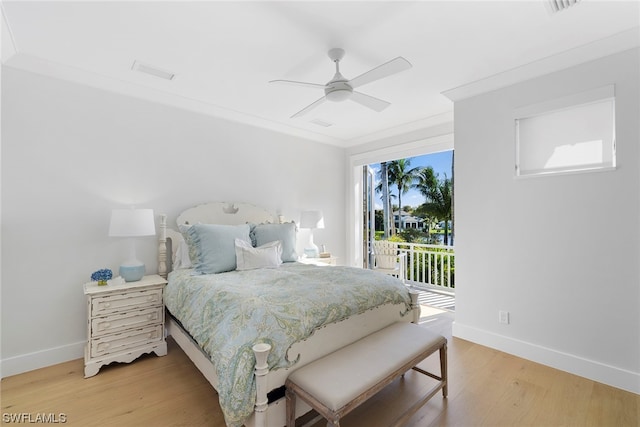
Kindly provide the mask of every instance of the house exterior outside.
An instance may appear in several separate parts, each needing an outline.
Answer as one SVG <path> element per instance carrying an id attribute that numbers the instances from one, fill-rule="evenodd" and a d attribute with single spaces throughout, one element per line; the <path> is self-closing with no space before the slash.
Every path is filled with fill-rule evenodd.
<path id="1" fill-rule="evenodd" d="M 425 220 L 412 215 L 403 210 L 401 212 L 402 217 L 402 221 L 400 221 L 400 211 L 393 211 L 394 221 L 395 225 L 397 229 L 406 229 L 408 228 L 421 230 L 426 228 L 427 224 Z"/>

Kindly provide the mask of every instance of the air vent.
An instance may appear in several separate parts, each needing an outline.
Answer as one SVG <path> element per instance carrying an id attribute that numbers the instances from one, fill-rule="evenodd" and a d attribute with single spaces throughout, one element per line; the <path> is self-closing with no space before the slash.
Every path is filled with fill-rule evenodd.
<path id="1" fill-rule="evenodd" d="M 556 13 L 564 10 L 578 3 L 581 0 L 547 0 L 547 7 L 551 13 Z"/>
<path id="2" fill-rule="evenodd" d="M 333 125 L 332 123 L 326 122 L 322 120 L 318 119 L 314 119 L 309 122 L 317 125 L 324 127 L 329 127 Z"/>
<path id="3" fill-rule="evenodd" d="M 132 70 L 137 71 L 168 80 L 172 80 L 175 76 L 175 73 L 172 73 L 147 64 L 142 63 L 136 60 L 135 60 L 132 67 Z"/>

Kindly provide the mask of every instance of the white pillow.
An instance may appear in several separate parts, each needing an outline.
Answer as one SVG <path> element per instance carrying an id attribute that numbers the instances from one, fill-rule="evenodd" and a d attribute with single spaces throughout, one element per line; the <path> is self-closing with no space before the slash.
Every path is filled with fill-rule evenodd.
<path id="1" fill-rule="evenodd" d="M 249 242 L 236 238 L 235 241 L 235 246 L 237 270 L 247 270 L 261 268 L 278 268 L 282 262 L 282 245 L 280 241 L 274 241 L 255 248 Z"/>
<path id="2" fill-rule="evenodd" d="M 175 254 L 174 265 L 173 269 L 183 269 L 192 268 L 192 265 L 189 254 L 189 248 L 187 244 L 184 240 L 180 240 L 177 250 Z"/>

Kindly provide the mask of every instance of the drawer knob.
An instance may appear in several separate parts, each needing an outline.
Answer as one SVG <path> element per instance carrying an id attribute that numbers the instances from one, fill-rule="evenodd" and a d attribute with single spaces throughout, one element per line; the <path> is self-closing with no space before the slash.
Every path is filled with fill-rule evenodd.
<path id="1" fill-rule="evenodd" d="M 150 321 L 153 317 L 153 315 L 152 314 L 148 314 L 147 317 Z"/>
<path id="2" fill-rule="evenodd" d="M 104 307 L 108 308 L 112 305 L 111 304 L 107 302 L 108 303 L 104 303 Z"/>
<path id="3" fill-rule="evenodd" d="M 102 322 L 102 327 L 103 329 L 107 329 L 112 325 L 108 322 L 105 322 L 103 324 Z"/>
<path id="4" fill-rule="evenodd" d="M 149 296 L 147 298 L 148 301 L 153 301 L 155 299 L 153 295 Z"/>

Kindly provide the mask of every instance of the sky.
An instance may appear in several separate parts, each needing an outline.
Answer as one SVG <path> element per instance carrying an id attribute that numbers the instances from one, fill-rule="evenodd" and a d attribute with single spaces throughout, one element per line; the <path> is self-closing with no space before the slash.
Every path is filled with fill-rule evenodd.
<path id="1" fill-rule="evenodd" d="M 440 179 L 446 177 L 451 178 L 451 167 L 453 150 L 409 158 L 411 161 L 409 168 L 418 167 L 431 166 Z M 413 189 L 402 195 L 402 202 L 403 206 L 409 206 L 416 207 L 424 203 L 424 197 L 416 190 Z M 376 171 L 376 187 L 378 184 L 378 173 L 380 169 L 380 164 L 371 164 L 370 167 Z M 382 209 L 382 205 L 379 194 L 376 194 L 375 204 L 377 209 Z M 397 188 L 394 186 L 389 188 L 392 194 L 397 194 Z M 398 204 L 397 197 L 391 202 L 396 205 Z"/>

